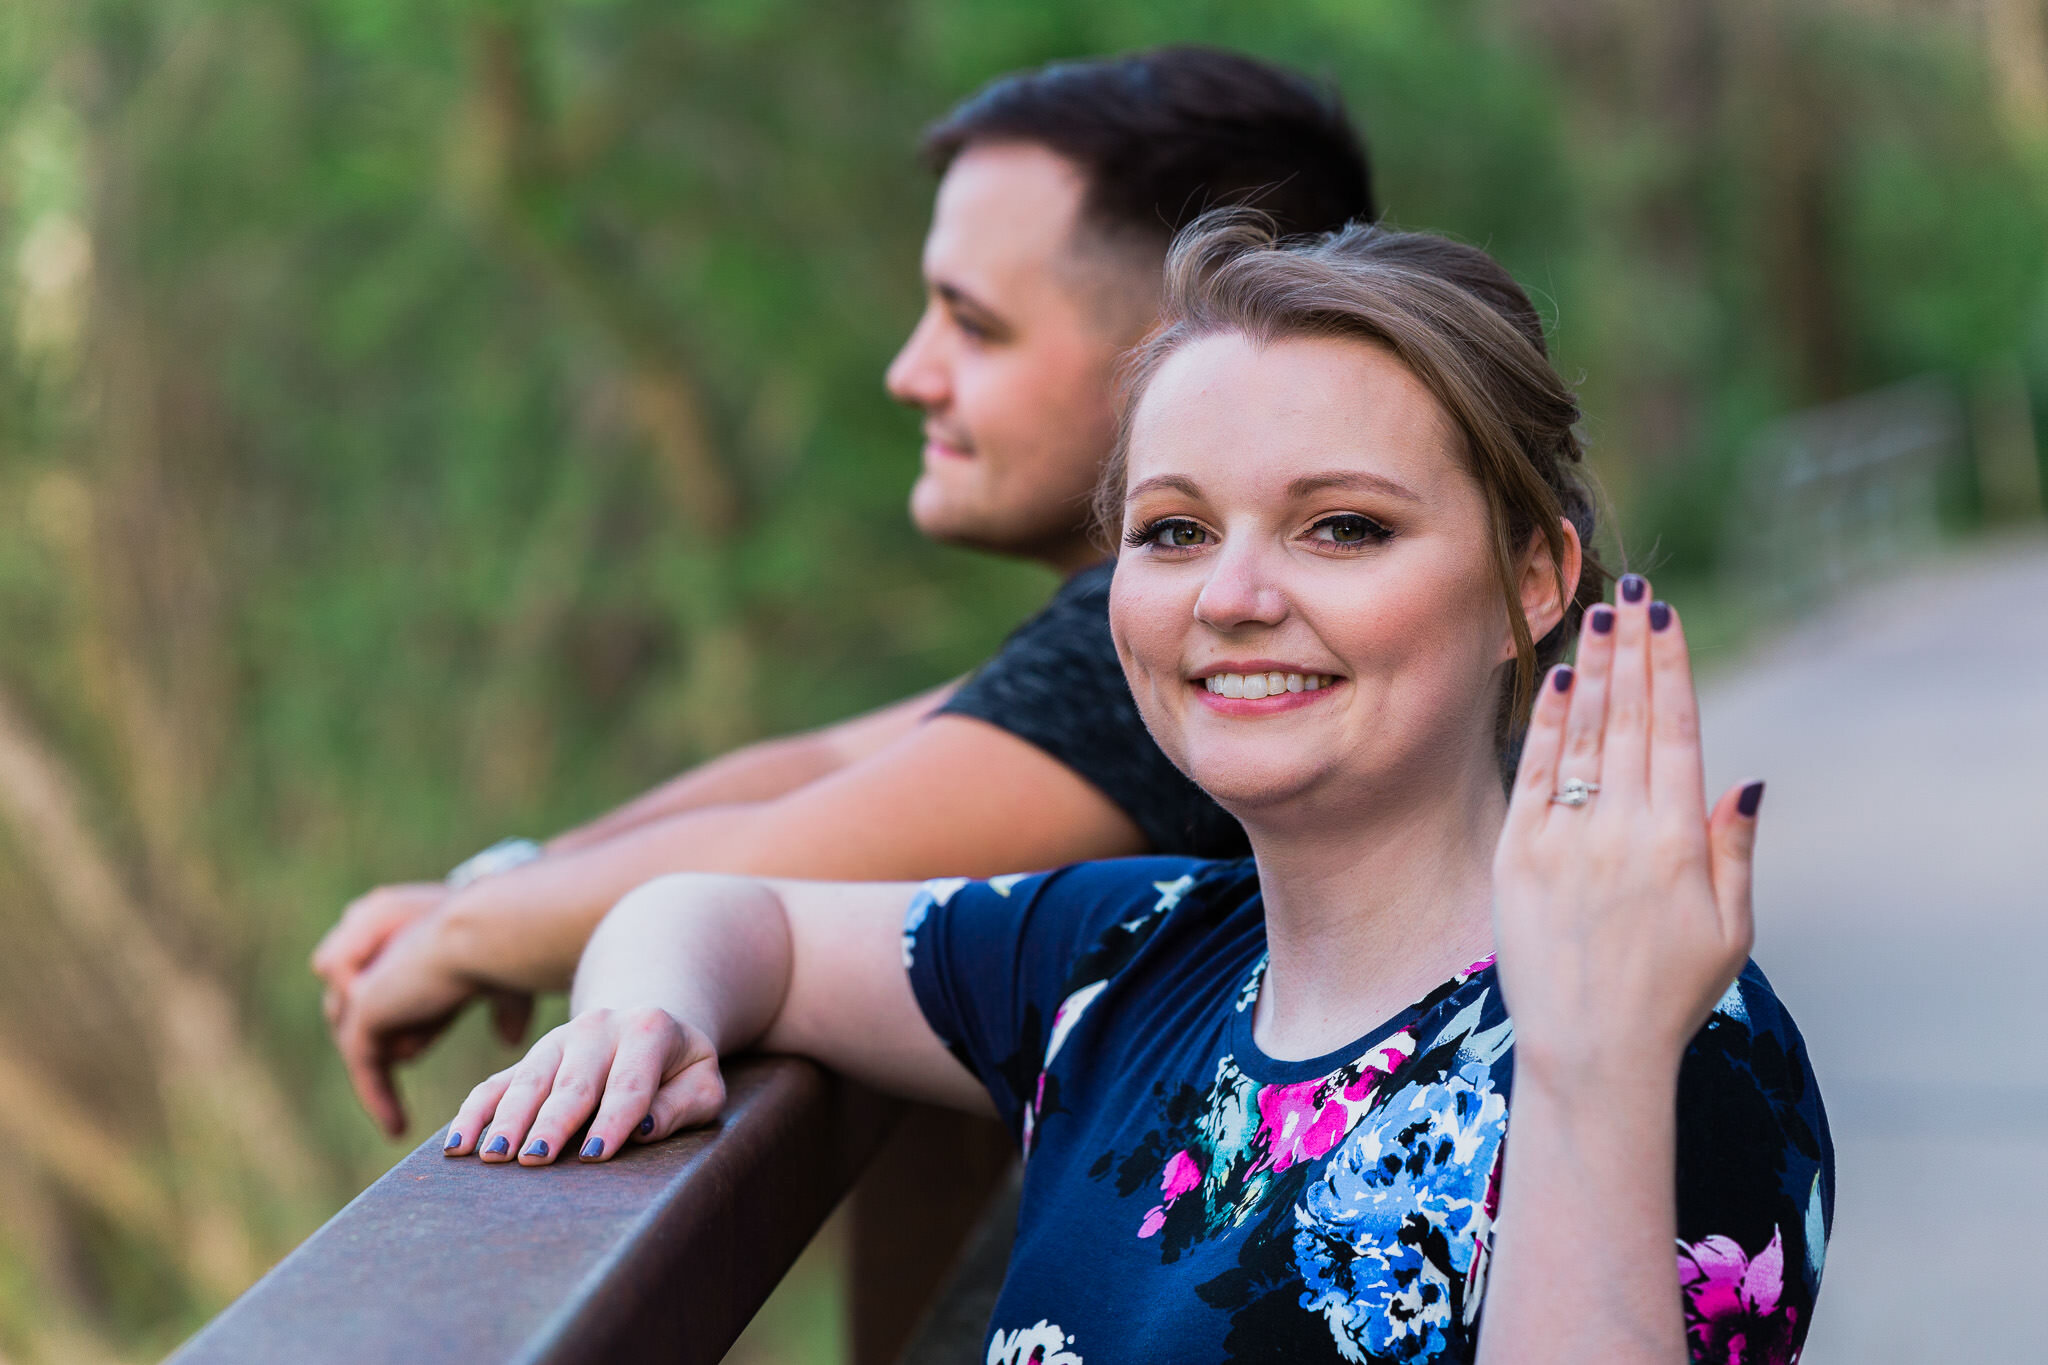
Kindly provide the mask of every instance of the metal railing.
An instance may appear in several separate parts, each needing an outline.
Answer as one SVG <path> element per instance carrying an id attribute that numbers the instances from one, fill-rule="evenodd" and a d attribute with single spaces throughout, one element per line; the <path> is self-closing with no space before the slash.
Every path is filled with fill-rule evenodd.
<path id="1" fill-rule="evenodd" d="M 422 1144 L 341 1211 L 171 1357 L 177 1365 L 286 1360 L 303 1363 L 430 1359 L 568 1365 L 635 1359 L 709 1364 L 721 1358 L 877 1152 L 891 1150 L 875 1174 L 891 1185 L 858 1203 L 853 1237 L 853 1355 L 863 1365 L 894 1359 L 1000 1169 L 985 1122 L 901 1106 L 797 1059 L 753 1057 L 728 1068 L 728 1105 L 718 1124 L 658 1144 L 631 1147 L 603 1165 L 494 1168 L 441 1156 L 439 1134 Z M 886 1268 L 861 1266 L 863 1245 L 885 1254 L 913 1241 L 920 1250 Z"/>

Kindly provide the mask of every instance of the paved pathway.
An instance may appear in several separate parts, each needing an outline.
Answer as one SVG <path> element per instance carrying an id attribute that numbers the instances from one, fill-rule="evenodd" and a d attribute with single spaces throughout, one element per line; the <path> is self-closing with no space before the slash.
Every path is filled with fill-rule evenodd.
<path id="1" fill-rule="evenodd" d="M 1839 1191 L 1834 1232 L 1806 1365 L 2044 1365 L 2048 1360 L 2048 540 L 1996 546 L 1863 593 L 1772 642 L 1701 688 L 1711 791 L 1751 774 L 1770 779 L 1760 837 L 1757 957 L 1803 1027 L 1820 1077 L 1837 1144 Z"/>

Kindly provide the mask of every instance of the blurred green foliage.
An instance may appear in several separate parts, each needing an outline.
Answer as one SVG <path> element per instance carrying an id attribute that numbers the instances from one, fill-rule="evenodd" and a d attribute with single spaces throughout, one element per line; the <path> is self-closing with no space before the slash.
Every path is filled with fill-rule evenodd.
<path id="1" fill-rule="evenodd" d="M 1388 216 L 1488 245 L 1552 315 L 1557 352 L 1583 385 L 1595 462 L 1627 524 L 1631 558 L 1708 579 L 1745 440 L 1774 415 L 1930 370 L 1968 386 L 1989 366 L 2048 390 L 2048 21 L 2039 2 L 1645 6 L 1607 0 L 1312 0 L 1282 9 L 1185 0 L 868 0 L 18 0 L 0 9 L 0 914 L 0 1134 L 30 1157 L 0 1175 L 0 1355 L 23 1360 L 131 1358 L 165 1350 L 394 1156 L 354 1109 L 326 1046 L 305 954 L 348 897 L 378 881 L 432 874 L 501 833 L 556 829 L 730 744 L 875 705 L 973 666 L 1049 589 L 1044 572 L 923 544 L 904 518 L 916 423 L 886 403 L 878 376 L 918 309 L 917 252 L 931 187 L 909 156 L 920 124 L 1004 69 L 1170 40 L 1218 41 L 1293 63 L 1339 84 L 1369 134 Z M 461 1033 L 412 1085 L 429 1123 L 493 1054 L 479 1031 Z M 196 1010 L 229 1022 L 209 1033 L 176 1026 Z"/>

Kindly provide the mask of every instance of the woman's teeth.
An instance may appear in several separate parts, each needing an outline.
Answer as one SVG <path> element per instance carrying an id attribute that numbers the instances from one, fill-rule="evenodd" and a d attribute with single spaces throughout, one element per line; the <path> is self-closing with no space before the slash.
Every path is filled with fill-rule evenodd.
<path id="1" fill-rule="evenodd" d="M 1258 699 L 1286 692 L 1316 691 L 1335 682 L 1333 675 L 1269 672 L 1247 674 L 1227 673 L 1210 676 L 1202 680 L 1208 691 L 1230 698 Z"/>

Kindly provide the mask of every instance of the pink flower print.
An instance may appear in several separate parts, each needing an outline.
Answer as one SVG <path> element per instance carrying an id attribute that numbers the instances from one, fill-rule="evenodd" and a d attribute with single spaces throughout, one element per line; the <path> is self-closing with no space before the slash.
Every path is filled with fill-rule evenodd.
<path id="1" fill-rule="evenodd" d="M 1283 1171 L 1298 1162 L 1323 1157 L 1336 1146 L 1367 1111 L 1379 1083 L 1412 1054 L 1416 1043 L 1412 1034 L 1398 1034 L 1365 1059 L 1358 1061 L 1359 1075 L 1340 1090 L 1330 1093 L 1328 1078 L 1263 1087 L 1256 1096 L 1265 1155 L 1252 1169 Z"/>
<path id="2" fill-rule="evenodd" d="M 1694 1360 L 1702 1365 L 1795 1365 L 1796 1305 L 1779 1303 L 1783 1292 L 1784 1255 L 1781 1231 L 1775 1229 L 1769 1245 L 1750 1258 L 1733 1239 L 1714 1234 L 1690 1246 L 1680 1242 L 1678 1265 L 1684 1295 L 1688 1337 Z"/>
<path id="3" fill-rule="evenodd" d="M 1161 1183 L 1163 1203 L 1149 1210 L 1141 1224 L 1138 1235 L 1142 1240 L 1156 1235 L 1164 1225 L 1168 1210 L 1179 1197 L 1200 1184 L 1204 1174 L 1186 1149 L 1181 1149 L 1168 1161 Z"/>

